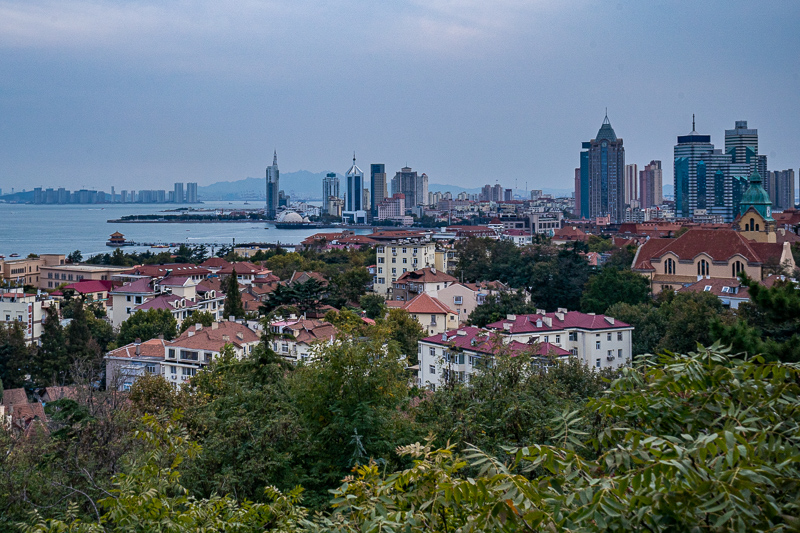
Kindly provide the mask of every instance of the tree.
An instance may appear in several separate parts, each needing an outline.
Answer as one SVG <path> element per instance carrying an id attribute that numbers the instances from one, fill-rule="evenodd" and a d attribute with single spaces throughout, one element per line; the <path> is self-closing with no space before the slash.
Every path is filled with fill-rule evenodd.
<path id="1" fill-rule="evenodd" d="M 489 324 L 503 319 L 510 314 L 521 314 L 534 313 L 536 310 L 535 306 L 527 301 L 527 296 L 520 290 L 515 291 L 504 291 L 497 294 L 491 294 L 487 296 L 483 304 L 477 306 L 469 316 L 469 324 L 478 327 L 483 327 Z"/>
<path id="2" fill-rule="evenodd" d="M 235 268 L 234 268 L 231 275 L 228 276 L 223 284 L 223 289 L 225 293 L 225 297 L 223 313 L 225 320 L 232 316 L 237 318 L 241 318 L 245 316 L 237 275 Z"/>
<path id="3" fill-rule="evenodd" d="M 76 250 L 72 252 L 67 256 L 67 261 L 70 263 L 79 263 L 82 261 L 83 257 L 80 251 L 81 250 Z"/>
<path id="4" fill-rule="evenodd" d="M 397 345 L 399 349 L 399 353 L 407 357 L 408 365 L 413 365 L 418 363 L 418 342 L 426 336 L 424 328 L 404 309 L 390 309 L 385 321 L 385 325 L 389 328 L 389 336 Z"/>
<path id="5" fill-rule="evenodd" d="M 712 333 L 726 344 L 732 345 L 733 350 L 755 354 L 762 354 L 769 360 L 778 360 L 786 362 L 800 362 L 800 294 L 795 283 L 789 279 L 776 281 L 772 287 L 766 287 L 744 276 L 741 281 L 749 289 L 750 301 L 740 305 L 737 320 L 727 323 L 720 319 L 715 320 L 712 325 Z"/>
<path id="6" fill-rule="evenodd" d="M 538 262 L 534 264 L 529 282 L 532 301 L 538 308 L 542 308 L 548 311 L 554 311 L 558 308 L 565 308 L 569 310 L 579 309 L 583 289 L 589 277 L 590 267 L 585 259 L 574 250 L 562 248 L 552 257 Z"/>
<path id="7" fill-rule="evenodd" d="M 339 297 L 348 303 L 357 303 L 359 299 L 366 291 L 367 284 L 371 281 L 372 277 L 366 267 L 355 267 L 348 269 L 334 278 L 334 283 L 336 287 Z"/>
<path id="8" fill-rule="evenodd" d="M 30 354 L 30 350 L 25 341 L 25 332 L 21 322 L 15 321 L 8 323 L 0 323 L 0 380 L 6 389 L 18 388 L 23 386 L 28 369 Z"/>
<path id="9" fill-rule="evenodd" d="M 659 294 L 657 301 L 659 308 L 659 313 L 665 326 L 664 334 L 656 349 L 658 351 L 669 350 L 683 353 L 687 353 L 695 349 L 698 343 L 705 345 L 710 345 L 717 339 L 712 335 L 711 324 L 717 320 L 722 320 L 727 324 L 730 320 L 730 313 L 726 311 L 720 299 L 708 292 L 680 292 L 666 291 Z"/>
<path id="10" fill-rule="evenodd" d="M 377 294 L 373 294 L 365 294 L 359 298 L 359 306 L 364 310 L 367 317 L 371 319 L 382 318 L 386 313 L 386 306 L 385 299 L 381 296 Z"/>
<path id="11" fill-rule="evenodd" d="M 138 310 L 120 325 L 119 333 L 117 339 L 117 343 L 121 346 L 131 343 L 138 339 L 143 342 L 157 337 L 162 334 L 166 340 L 171 340 L 176 337 L 177 321 L 169 310 L 165 309 L 156 309 L 152 308 L 147 310 Z"/>
<path id="12" fill-rule="evenodd" d="M 41 339 L 41 344 L 35 354 L 31 368 L 31 377 L 38 386 L 58 385 L 66 383 L 71 361 L 67 349 L 65 331 L 61 324 L 56 306 L 50 306 L 46 308 Z"/>
<path id="13" fill-rule="evenodd" d="M 646 278 L 629 270 L 622 270 L 607 267 L 589 278 L 581 298 L 581 310 L 586 313 L 593 313 L 602 314 L 611 306 L 617 303 L 625 303 L 633 305 L 646 302 L 650 299 L 650 287 Z"/>
<path id="14" fill-rule="evenodd" d="M 206 311 L 193 311 L 187 318 L 183 320 L 178 333 L 181 334 L 190 327 L 198 323 L 199 323 L 205 327 L 211 327 L 215 320 L 214 315 Z"/>
<path id="15" fill-rule="evenodd" d="M 632 339 L 632 355 L 637 355 L 649 353 L 656 353 L 667 328 L 666 320 L 653 303 L 644 303 L 633 305 L 625 303 L 617 303 L 608 308 L 605 313 L 606 315 L 633 326 Z"/>
<path id="16" fill-rule="evenodd" d="M 99 355 L 99 350 L 97 344 L 92 342 L 91 332 L 89 328 L 89 319 L 85 312 L 84 303 L 82 299 L 73 299 L 69 307 L 71 312 L 71 319 L 65 331 L 66 341 L 66 345 L 71 361 L 80 360 L 89 360 L 94 358 Z"/>

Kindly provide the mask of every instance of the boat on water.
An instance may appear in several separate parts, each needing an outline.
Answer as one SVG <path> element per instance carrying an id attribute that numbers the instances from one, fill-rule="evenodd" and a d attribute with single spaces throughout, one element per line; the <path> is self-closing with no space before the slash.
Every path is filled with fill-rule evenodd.
<path id="1" fill-rule="evenodd" d="M 163 244 L 161 245 L 151 245 L 151 248 L 158 249 L 164 249 L 169 248 L 169 245 Z"/>
<path id="2" fill-rule="evenodd" d="M 14 253 L 10 254 L 10 257 L 19 257 L 19 254 L 17 253 Z"/>

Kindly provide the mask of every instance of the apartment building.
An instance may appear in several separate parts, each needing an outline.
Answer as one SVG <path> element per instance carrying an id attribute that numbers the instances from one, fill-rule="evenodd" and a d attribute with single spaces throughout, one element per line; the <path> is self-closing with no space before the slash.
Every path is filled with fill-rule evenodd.
<path id="1" fill-rule="evenodd" d="M 320 343 L 327 344 L 333 343 L 338 331 L 332 324 L 318 319 L 292 318 L 286 320 L 277 321 L 270 324 L 270 331 L 276 335 L 269 343 L 274 352 L 291 362 L 295 364 L 302 361 L 307 361 L 313 357 L 313 348 Z"/>
<path id="2" fill-rule="evenodd" d="M 536 357 L 563 358 L 571 356 L 571 352 L 548 342 L 529 344 L 516 341 L 510 341 L 499 333 L 476 327 L 465 326 L 444 333 L 430 336 L 419 341 L 418 346 L 419 369 L 417 374 L 418 384 L 433 390 L 450 380 L 469 383 L 475 374 L 497 357 L 529 354 Z"/>
<path id="3" fill-rule="evenodd" d="M 17 286 L 27 285 L 37 287 L 41 287 L 42 269 L 47 266 L 60 265 L 65 263 L 65 255 L 61 254 L 42 254 L 38 256 L 25 258 L 5 259 L 0 260 L 0 271 L 2 275 L 3 282 L 8 285 Z"/>
<path id="4" fill-rule="evenodd" d="M 420 239 L 406 239 L 401 241 L 394 241 L 384 244 L 380 244 L 377 248 L 377 259 L 374 292 L 385 296 L 389 295 L 394 283 L 406 272 L 419 270 L 428 267 L 447 273 L 448 262 L 446 250 L 437 250 L 435 243 Z"/>
<path id="5" fill-rule="evenodd" d="M 43 302 L 36 294 L 25 293 L 20 289 L 16 291 L 0 292 L 0 323 L 9 324 L 15 322 L 21 323 L 24 329 L 26 342 L 30 344 L 38 344 L 42 331 L 44 310 L 51 302 Z"/>
<path id="6" fill-rule="evenodd" d="M 503 320 L 487 325 L 487 329 L 494 331 L 512 341 L 516 341 L 527 344 L 532 342 L 549 343 L 556 347 L 567 350 L 585 364 L 595 369 L 616 368 L 629 364 L 632 359 L 632 326 L 608 316 L 567 310 L 560 307 L 555 313 L 546 313 L 543 309 L 534 314 L 520 315 L 509 315 Z"/>
<path id="7" fill-rule="evenodd" d="M 64 284 L 68 284 L 85 280 L 96 280 L 105 281 L 110 280 L 115 276 L 128 273 L 132 269 L 129 267 L 124 267 L 104 265 L 76 264 L 46 264 L 41 266 L 39 279 L 36 285 L 42 289 L 54 289 Z"/>

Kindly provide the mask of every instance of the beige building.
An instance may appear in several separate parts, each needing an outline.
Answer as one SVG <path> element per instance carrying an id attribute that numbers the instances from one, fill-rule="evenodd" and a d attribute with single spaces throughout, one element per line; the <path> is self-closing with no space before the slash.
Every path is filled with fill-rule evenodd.
<path id="1" fill-rule="evenodd" d="M 0 261 L 0 266 L 4 283 L 14 286 L 30 285 L 37 287 L 41 287 L 42 269 L 49 266 L 59 265 L 63 265 L 65 261 L 65 255 L 61 254 L 42 254 L 37 257 L 31 258 L 5 259 Z"/>
<path id="2" fill-rule="evenodd" d="M 391 308 L 398 308 L 403 309 L 409 313 L 423 328 L 427 335 L 436 335 L 457 327 L 459 322 L 458 317 L 455 311 L 436 298 L 429 296 L 428 294 L 422 293 L 411 300 L 407 302 L 395 301 L 387 301 L 387 305 Z"/>
<path id="3" fill-rule="evenodd" d="M 464 324 L 477 306 L 483 304 L 487 296 L 498 294 L 503 291 L 508 290 L 509 287 L 498 281 L 493 282 L 465 283 L 454 283 L 443 289 L 438 291 L 436 296 L 440 301 L 454 310 L 457 314 L 459 323 Z"/>
<path id="4" fill-rule="evenodd" d="M 129 267 L 124 267 L 105 265 L 77 264 L 54 264 L 41 266 L 41 273 L 37 284 L 40 289 L 54 289 L 63 284 L 68 284 L 84 280 L 111 280 L 113 276 L 127 273 L 132 269 Z"/>
<path id="5" fill-rule="evenodd" d="M 436 298 L 438 291 L 443 289 L 457 282 L 456 278 L 440 270 L 430 267 L 426 267 L 418 270 L 403 273 L 393 284 L 390 297 L 391 299 L 401 301 L 408 301 L 420 294 L 424 293 Z"/>
<path id="6" fill-rule="evenodd" d="M 735 278 L 743 271 L 752 279 L 759 281 L 783 265 L 793 270 L 795 266 L 789 243 L 763 242 L 752 241 L 746 238 L 747 233 L 730 230 L 691 229 L 676 239 L 651 238 L 637 250 L 632 269 L 650 279 L 652 293 L 657 294 L 664 290 L 677 290 L 703 279 L 726 279 Z"/>

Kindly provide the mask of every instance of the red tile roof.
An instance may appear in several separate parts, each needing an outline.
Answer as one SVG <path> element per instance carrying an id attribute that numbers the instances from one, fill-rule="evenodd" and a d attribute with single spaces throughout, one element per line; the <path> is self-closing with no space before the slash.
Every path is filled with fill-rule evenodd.
<path id="1" fill-rule="evenodd" d="M 226 343 L 230 343 L 240 347 L 244 344 L 258 342 L 260 341 L 260 336 L 255 332 L 246 326 L 237 322 L 224 321 L 218 322 L 216 328 L 212 327 L 202 327 L 198 332 L 195 325 L 190 326 L 181 336 L 174 340 L 172 344 L 177 347 L 213 351 L 220 351 Z"/>
<path id="2" fill-rule="evenodd" d="M 72 289 L 81 294 L 86 294 L 111 291 L 113 287 L 112 281 L 108 280 L 83 280 L 76 283 L 70 284 L 64 287 L 64 290 L 68 289 Z"/>
<path id="3" fill-rule="evenodd" d="M 190 307 L 194 305 L 194 302 L 177 295 L 165 293 L 154 297 L 135 307 L 135 310 L 164 309 L 171 311 L 178 308 L 178 302 L 186 299 L 186 306 Z"/>
<path id="4" fill-rule="evenodd" d="M 588 240 L 588 235 L 582 230 L 576 227 L 572 226 L 565 226 L 555 230 L 552 239 L 555 240 L 571 240 L 584 241 Z"/>
<path id="5" fill-rule="evenodd" d="M 142 278 L 132 282 L 126 283 L 121 286 L 115 288 L 113 292 L 116 293 L 155 293 L 151 285 L 151 278 Z"/>
<path id="6" fill-rule="evenodd" d="M 736 278 L 712 278 L 710 279 L 703 279 L 689 285 L 680 288 L 677 292 L 709 292 L 720 298 L 730 298 L 749 299 L 749 288 L 741 285 L 740 281 Z M 705 287 L 709 287 L 708 291 Z"/>
<path id="7" fill-rule="evenodd" d="M 423 292 L 405 304 L 403 307 L 407 312 L 414 314 L 453 314 L 456 312 L 436 298 L 434 298 Z"/>
<path id="8" fill-rule="evenodd" d="M 516 341 L 506 343 L 504 337 L 496 332 L 471 326 L 466 326 L 445 333 L 427 337 L 421 340 L 428 343 L 436 344 L 473 352 L 493 355 L 502 350 L 506 350 L 511 356 L 531 352 L 533 345 Z M 539 343 L 535 355 L 568 356 L 570 352 L 550 343 Z"/>
<path id="9" fill-rule="evenodd" d="M 631 327 L 627 323 L 602 315 L 594 315 L 582 313 L 575 311 L 569 311 L 565 313 L 554 313 L 519 315 L 512 315 L 513 319 L 508 318 L 485 326 L 490 329 L 501 331 L 511 334 L 534 333 L 542 333 L 567 329 L 576 329 L 599 330 L 623 328 Z M 552 325 L 548 326 L 545 318 L 550 319 Z"/>
<path id="10" fill-rule="evenodd" d="M 428 267 L 413 271 L 409 271 L 402 274 L 395 283 L 450 283 L 454 283 L 458 281 L 456 278 L 440 270 Z"/>
<path id="11" fill-rule="evenodd" d="M 28 400 L 26 392 L 23 388 L 19 388 L 15 389 L 7 389 L 3 391 L 3 405 L 8 408 L 17 404 L 27 404 Z"/>
<path id="12" fill-rule="evenodd" d="M 150 265 L 141 265 L 133 268 L 132 274 L 142 275 L 159 278 L 171 275 L 195 276 L 200 275 L 204 276 L 210 274 L 210 270 L 201 266 L 189 263 L 170 263 L 172 264 Z"/>
<path id="13" fill-rule="evenodd" d="M 139 356 L 147 357 L 164 358 L 166 346 L 170 344 L 170 341 L 166 341 L 162 339 L 151 339 L 139 344 L 131 343 L 111 351 L 105 355 L 112 357 L 132 358 L 136 357 L 137 346 L 140 352 Z"/>
<path id="14" fill-rule="evenodd" d="M 701 254 L 705 254 L 715 261 L 727 261 L 735 255 L 741 255 L 747 262 L 763 263 L 771 259 L 779 259 L 783 251 L 782 244 L 758 243 L 747 239 L 737 231 L 720 229 L 715 230 L 701 229 L 691 229 L 676 239 L 651 239 L 638 250 L 633 270 L 653 270 L 652 259 L 660 258 L 667 253 L 675 254 L 679 259 L 692 260 Z"/>
<path id="15" fill-rule="evenodd" d="M 200 266 L 211 269 L 223 268 L 230 264 L 230 263 L 222 258 L 218 257 L 211 257 L 202 262 Z"/>
<path id="16" fill-rule="evenodd" d="M 246 261 L 231 263 L 221 268 L 217 273 L 221 275 L 230 275 L 235 270 L 238 275 L 266 275 L 271 272 L 269 269 Z"/>

